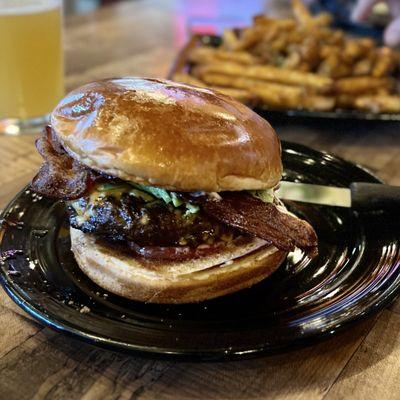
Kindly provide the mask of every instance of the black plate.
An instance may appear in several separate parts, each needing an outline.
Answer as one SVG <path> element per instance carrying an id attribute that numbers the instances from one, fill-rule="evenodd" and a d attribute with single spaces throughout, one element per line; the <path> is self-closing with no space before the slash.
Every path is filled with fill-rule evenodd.
<path id="1" fill-rule="evenodd" d="M 267 352 L 275 352 L 294 346 L 312 342 L 319 338 L 331 335 L 381 308 L 392 300 L 398 292 L 400 280 L 399 219 L 391 218 L 380 212 L 362 215 L 348 209 L 296 204 L 289 205 L 292 210 L 310 221 L 319 235 L 319 256 L 311 261 L 300 252 L 291 253 L 282 267 L 270 278 L 250 289 L 215 300 L 192 305 L 168 306 L 145 304 L 127 300 L 105 292 L 85 277 L 79 270 L 69 249 L 70 243 L 63 204 L 40 198 L 26 190 L 17 195 L 4 212 L 4 222 L 0 232 L 0 252 L 19 249 L 24 253 L 5 261 L 1 269 L 1 280 L 8 294 L 26 311 L 45 324 L 62 331 L 68 332 L 88 341 L 105 346 L 160 355 L 206 359 L 239 358 Z M 283 154 L 286 179 L 312 183 L 347 186 L 353 181 L 377 182 L 376 178 L 361 168 L 328 154 L 318 152 L 296 144 L 285 143 Z M 13 221 L 24 222 L 17 225 Z"/>
<path id="2" fill-rule="evenodd" d="M 374 113 L 365 111 L 346 109 L 337 109 L 330 111 L 318 111 L 295 109 L 272 109 L 265 106 L 260 106 L 253 109 L 260 115 L 270 120 L 273 118 L 285 118 L 289 117 L 298 118 L 327 119 L 352 120 L 383 121 L 400 121 L 400 114 L 396 113 Z M 221 37 L 213 35 L 198 35 L 199 41 L 205 45 L 217 47 L 221 44 Z"/>

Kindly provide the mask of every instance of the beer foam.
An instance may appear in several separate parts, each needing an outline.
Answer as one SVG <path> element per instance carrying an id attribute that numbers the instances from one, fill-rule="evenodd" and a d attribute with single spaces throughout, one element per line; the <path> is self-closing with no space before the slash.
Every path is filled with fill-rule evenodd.
<path id="1" fill-rule="evenodd" d="M 17 15 L 39 13 L 48 11 L 60 6 L 62 2 L 61 0 L 0 0 L 0 15 Z"/>

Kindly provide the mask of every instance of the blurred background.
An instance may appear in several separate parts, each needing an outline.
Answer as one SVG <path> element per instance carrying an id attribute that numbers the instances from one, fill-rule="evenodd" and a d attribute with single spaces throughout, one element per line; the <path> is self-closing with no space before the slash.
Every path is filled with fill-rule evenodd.
<path id="1" fill-rule="evenodd" d="M 35 29 L 25 22 L 34 23 L 34 18 L 27 15 L 10 22 L 6 14 L 0 14 L 0 28 L 3 33 L 0 43 L 0 51 L 7 61 L 0 68 L 0 132 L 2 117 L 26 116 L 23 100 L 28 98 L 27 107 L 35 117 L 37 105 L 43 101 L 43 112 L 49 112 L 66 92 L 87 82 L 108 77 L 123 76 L 146 76 L 167 77 L 193 34 L 221 36 L 226 31 L 233 31 L 248 27 L 255 33 L 258 29 L 253 20 L 254 15 L 261 14 L 273 25 L 280 19 L 296 25 L 294 31 L 296 41 L 302 41 L 300 17 L 294 22 L 292 1 L 260 0 L 117 0 L 45 0 L 63 6 L 63 22 L 55 15 L 51 22 L 36 22 Z M 261 40 L 259 48 L 244 48 L 245 56 L 257 64 L 279 66 L 286 63 L 284 68 L 309 72 L 333 79 L 354 78 L 367 86 L 376 81 L 380 84 L 370 93 L 385 97 L 363 100 L 359 107 L 371 113 L 358 119 L 337 119 L 339 112 L 331 103 L 334 99 L 319 96 L 312 108 L 308 107 L 309 99 L 301 94 L 305 109 L 313 112 L 330 107 L 331 119 L 293 118 L 293 105 L 303 107 L 294 100 L 303 87 L 295 89 L 280 76 L 279 86 L 261 82 L 267 90 L 289 90 L 289 103 L 279 105 L 284 109 L 290 102 L 292 111 L 277 116 L 271 112 L 263 115 L 274 124 L 282 138 L 333 151 L 363 163 L 366 146 L 379 146 L 385 150 L 376 153 L 374 158 L 368 157 L 368 162 L 374 171 L 383 167 L 382 160 L 391 160 L 390 153 L 397 152 L 398 140 L 397 130 L 400 106 L 400 97 L 397 89 L 391 86 L 394 82 L 393 67 L 400 60 L 395 46 L 383 48 L 383 31 L 397 11 L 388 12 L 391 2 L 372 2 L 358 23 L 351 18 L 356 5 L 362 2 L 338 0 L 306 0 L 301 3 L 310 10 L 310 16 L 304 16 L 312 21 L 316 14 L 329 12 L 324 26 L 318 27 L 319 36 L 311 29 L 306 27 L 307 34 L 302 47 L 289 38 L 284 28 L 278 33 L 286 40 Z M 320 51 L 325 53 L 317 66 L 302 64 L 301 60 L 308 45 L 313 45 L 314 36 L 318 36 Z M 35 169 L 41 158 L 33 152 L 33 139 L 20 139 L 29 144 L 24 152 L 34 159 L 31 171 Z M 22 144 L 16 140 L 16 145 L 3 155 L 10 159 L 9 172 L 15 169 L 14 154 Z M 355 95 L 353 82 L 349 92 L 340 98 L 342 107 L 351 104 Z M 12 122 L 3 130 L 9 135 L 16 135 L 25 129 Z M 244 82 L 236 81 L 219 87 L 235 85 L 229 93 L 241 95 L 244 89 L 236 86 Z M 34 3 L 39 0 L 13 1 L 21 5 Z M 363 54 L 350 54 L 361 47 L 365 49 Z M 386 109 L 392 112 L 389 116 L 381 117 Z M 342 63 L 342 53 L 351 55 Z M 1 144 L 4 150 L 10 144 L 9 140 Z M 268 106 L 268 94 L 263 92 L 264 100 Z M 340 43 L 329 43 L 336 36 Z M 36 124 L 41 130 L 44 121 Z M 391 172 L 387 172 L 391 179 L 396 179 Z M 358 38 L 362 41 L 349 40 L 345 38 Z M 0 6 L 10 0 L 0 0 Z M 226 43 L 222 43 L 225 50 L 230 46 Z M 391 92 L 384 86 L 389 82 Z M 10 107 L 13 98 L 16 107 Z M 30 171 L 25 168 L 24 172 L 29 176 Z M 341 28 L 346 34 L 335 31 Z M 3 176 L 8 181 L 8 172 Z M 267 59 L 273 53 L 273 60 Z M 234 51 L 227 56 L 235 56 Z M 24 91 L 30 95 L 24 97 Z"/>
<path id="2" fill-rule="evenodd" d="M 290 15 L 290 1 L 286 0 L 238 0 L 234 2 L 227 0 L 220 1 L 214 0 L 197 1 L 195 0 L 181 0 L 176 2 L 176 11 L 181 13 L 188 18 L 214 17 L 223 20 L 230 20 L 240 25 L 244 25 L 249 24 L 253 15 L 262 12 L 267 12 L 272 15 L 281 17 Z M 373 12 L 368 17 L 365 25 L 355 25 L 350 18 L 352 10 L 356 2 L 355 0 L 307 0 L 303 2 L 315 13 L 327 11 L 335 15 L 334 26 L 340 26 L 344 28 L 378 36 L 388 21 L 390 13 L 386 3 L 377 1 L 373 8 Z M 63 0 L 65 15 L 69 15 L 86 13 L 95 10 L 100 7 L 125 1 L 142 1 L 140 0 Z M 210 20 L 206 25 L 210 28 Z M 210 29 L 215 29 L 214 25 Z"/>

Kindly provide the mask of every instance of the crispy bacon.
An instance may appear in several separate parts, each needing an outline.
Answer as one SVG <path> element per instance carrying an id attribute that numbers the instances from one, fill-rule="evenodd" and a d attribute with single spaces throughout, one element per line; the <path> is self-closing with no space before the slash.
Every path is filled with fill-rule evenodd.
<path id="1" fill-rule="evenodd" d="M 277 206 L 271 203 L 265 203 L 249 194 L 244 192 L 224 192 L 221 200 L 216 200 L 206 196 L 197 199 L 202 202 L 202 207 L 204 211 L 216 219 L 226 224 L 237 228 L 269 242 L 278 248 L 287 251 L 292 251 L 296 247 L 306 250 L 311 253 L 315 254 L 317 243 L 317 236 L 314 230 L 309 223 L 296 217 L 281 211 Z"/>
<path id="2" fill-rule="evenodd" d="M 47 125 L 44 130 L 43 132 L 43 136 L 47 138 L 47 140 L 51 145 L 55 152 L 59 154 L 66 154 L 66 153 L 60 141 L 55 133 L 54 129 L 49 125 Z"/>
<path id="3" fill-rule="evenodd" d="M 89 191 L 95 175 L 92 171 L 75 160 L 66 153 L 50 127 L 46 127 L 45 134 L 36 141 L 36 148 L 45 161 L 32 181 L 31 185 L 34 191 L 47 197 L 67 200 L 79 198 Z"/>

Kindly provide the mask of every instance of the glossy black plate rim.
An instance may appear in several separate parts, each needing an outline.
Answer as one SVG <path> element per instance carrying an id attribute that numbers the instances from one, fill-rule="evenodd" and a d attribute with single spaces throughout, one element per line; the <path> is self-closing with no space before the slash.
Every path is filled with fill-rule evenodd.
<path id="1" fill-rule="evenodd" d="M 362 315 L 357 315 L 347 320 L 336 329 L 329 331 L 313 332 L 297 338 L 291 342 L 273 346 L 269 342 L 250 348 L 236 348 L 227 350 L 225 347 L 213 348 L 197 351 L 189 349 L 183 349 L 143 346 L 105 338 L 90 332 L 88 328 L 85 332 L 72 323 L 65 324 L 57 315 L 48 315 L 43 308 L 35 304 L 31 304 L 25 300 L 18 287 L 1 268 L 0 277 L 1 283 L 6 292 L 15 303 L 35 319 L 47 326 L 57 331 L 62 332 L 89 343 L 97 345 L 107 349 L 118 350 L 148 357 L 161 359 L 172 358 L 177 360 L 204 361 L 210 361 L 233 360 L 251 358 L 258 356 L 272 354 L 310 345 L 333 336 L 338 333 L 346 330 L 391 304 L 400 293 L 400 285 L 390 288 L 390 291 L 385 292 L 385 296 L 374 303 L 366 307 Z M 366 168 L 350 162 L 326 152 L 314 150 L 302 145 L 286 142 L 290 146 L 294 146 L 301 151 L 305 151 L 309 153 L 329 155 L 336 162 L 361 169 L 367 173 L 377 182 L 382 182 Z M 0 218 L 5 216 L 16 199 L 26 190 L 28 186 L 20 191 L 3 211 Z"/>
<path id="2" fill-rule="evenodd" d="M 400 286 L 397 287 L 388 294 L 385 299 L 377 304 L 366 309 L 363 315 L 359 315 L 346 322 L 336 329 L 315 334 L 315 333 L 296 339 L 289 344 L 278 345 L 273 347 L 270 344 L 266 345 L 256 346 L 251 349 L 236 349 L 228 350 L 224 347 L 197 351 L 187 349 L 181 350 L 177 350 L 173 348 L 140 346 L 130 343 L 108 339 L 95 334 L 91 334 L 73 326 L 65 324 L 55 317 L 51 317 L 39 308 L 32 305 L 23 300 L 17 290 L 13 285 L 9 285 L 2 272 L 1 274 L 1 284 L 8 296 L 22 309 L 35 319 L 44 325 L 58 332 L 63 333 L 87 343 L 98 346 L 107 350 L 118 351 L 153 359 L 172 359 L 178 361 L 212 362 L 227 361 L 234 361 L 247 359 L 251 359 L 256 357 L 272 355 L 314 345 L 348 330 L 352 327 L 374 315 L 394 302 L 400 293 Z"/>

